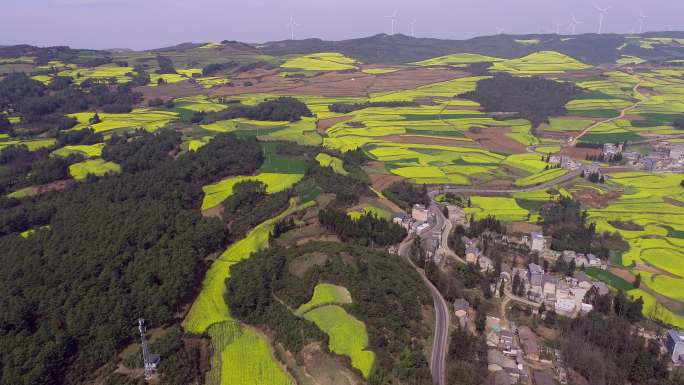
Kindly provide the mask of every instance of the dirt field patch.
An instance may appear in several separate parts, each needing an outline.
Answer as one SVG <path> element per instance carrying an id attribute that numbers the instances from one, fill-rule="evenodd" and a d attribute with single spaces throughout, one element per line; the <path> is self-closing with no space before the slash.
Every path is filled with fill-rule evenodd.
<path id="1" fill-rule="evenodd" d="M 381 192 L 387 188 L 392 184 L 396 182 L 404 180 L 405 179 L 399 176 L 387 173 L 381 173 L 376 171 L 385 167 L 381 163 L 377 162 L 371 162 L 366 166 L 365 165 L 364 170 L 368 175 L 371 181 L 371 185 L 376 191 Z"/>
<path id="2" fill-rule="evenodd" d="M 335 97 L 340 96 L 365 96 L 373 92 L 399 91 L 467 76 L 466 72 L 458 70 L 444 69 L 412 68 L 380 75 L 366 74 L 358 71 L 350 72 L 328 72 L 305 78 L 287 78 L 279 74 L 271 73 L 245 75 L 231 87 L 227 86 L 216 87 L 210 91 L 212 96 L 225 96 L 249 93 L 282 93 L 290 95 L 311 95 Z M 252 83 L 251 87 L 246 85 L 247 81 Z"/>
<path id="3" fill-rule="evenodd" d="M 513 233 L 517 233 L 528 234 L 532 232 L 541 232 L 543 228 L 539 225 L 526 222 L 513 222 L 508 225 L 509 231 Z"/>
<path id="4" fill-rule="evenodd" d="M 302 278 L 309 269 L 314 266 L 321 266 L 328 261 L 328 257 L 326 254 L 315 252 L 302 255 L 294 259 L 290 264 L 288 268 L 289 272 L 294 275 L 298 277 Z"/>
<path id="5" fill-rule="evenodd" d="M 352 115 L 343 116 L 325 119 L 321 119 L 317 121 L 317 132 L 322 134 L 326 132 L 328 128 L 332 127 L 336 124 L 350 120 L 355 117 Z"/>
<path id="6" fill-rule="evenodd" d="M 336 357 L 325 353 L 319 343 L 311 343 L 304 347 L 301 354 L 306 372 L 311 378 L 311 384 L 322 385 L 350 385 L 363 384 L 364 382 L 359 376 L 349 369 L 349 359 L 341 356 Z"/>
<path id="7" fill-rule="evenodd" d="M 409 135 L 392 135 L 381 137 L 379 139 L 396 143 L 411 144 L 432 145 L 455 146 L 471 146 L 474 144 L 468 141 L 464 141 L 459 138 L 429 136 Z"/>
<path id="8" fill-rule="evenodd" d="M 199 367 L 201 372 L 204 373 L 210 369 L 210 360 L 211 356 L 210 341 L 205 338 L 183 338 L 184 349 L 190 354 L 193 350 L 199 351 Z"/>
<path id="9" fill-rule="evenodd" d="M 472 139 L 478 143 L 483 147 L 493 152 L 508 154 L 520 153 L 526 151 L 526 147 L 520 143 L 506 136 L 506 134 L 511 132 L 509 128 L 495 127 L 479 129 L 477 133 L 468 131 L 465 134 L 466 137 Z"/>
<path id="10" fill-rule="evenodd" d="M 598 208 L 598 209 L 607 207 L 611 202 L 619 198 L 620 194 L 616 192 L 611 192 L 604 194 L 602 194 L 596 190 L 589 188 L 585 188 L 572 192 L 573 198 L 578 201 L 585 206 L 592 208 Z"/>
<path id="11" fill-rule="evenodd" d="M 199 94 L 206 94 L 208 91 L 199 85 L 191 83 L 190 80 L 176 83 L 160 85 L 156 87 L 136 87 L 135 90 L 143 94 L 143 100 L 138 104 L 142 107 L 147 107 L 147 102 L 152 99 L 159 98 L 165 100 L 182 97 L 198 95 Z"/>
<path id="12" fill-rule="evenodd" d="M 223 213 L 224 210 L 223 205 L 218 205 L 218 206 L 205 210 L 201 212 L 202 216 L 206 218 L 215 218 L 222 219 Z"/>
<path id="13" fill-rule="evenodd" d="M 583 160 L 587 158 L 587 156 L 596 156 L 600 155 L 602 151 L 601 149 L 583 148 L 572 146 L 563 146 L 561 150 L 560 154 L 564 155 L 569 156 L 574 159 Z"/>

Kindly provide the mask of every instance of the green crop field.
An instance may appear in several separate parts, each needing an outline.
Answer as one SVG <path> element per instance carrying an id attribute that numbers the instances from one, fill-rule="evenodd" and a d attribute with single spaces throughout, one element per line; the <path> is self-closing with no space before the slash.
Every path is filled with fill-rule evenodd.
<path id="1" fill-rule="evenodd" d="M 585 270 L 586 274 L 593 278 L 600 280 L 605 282 L 612 287 L 618 290 L 628 291 L 634 289 L 634 286 L 630 283 L 608 271 L 597 268 L 587 268 Z"/>
<path id="2" fill-rule="evenodd" d="M 216 362 L 216 359 L 212 360 L 215 364 L 207 374 L 207 384 L 214 385 L 249 385 L 258 384 L 281 385 L 292 385 L 293 381 L 275 359 L 266 338 L 250 328 L 225 322 L 211 327 L 209 331 L 209 335 L 214 343 L 214 347 L 220 356 L 220 362 Z"/>
<path id="3" fill-rule="evenodd" d="M 331 167 L 333 170 L 335 172 L 342 175 L 347 175 L 349 174 L 344 168 L 342 160 L 338 158 L 329 155 L 325 153 L 319 153 L 315 158 L 322 167 Z"/>
<path id="4" fill-rule="evenodd" d="M 468 64 L 483 62 L 489 62 L 491 63 L 506 60 L 489 56 L 469 53 L 462 53 L 460 54 L 455 54 L 438 57 L 418 62 L 416 62 L 411 64 L 422 66 L 464 66 Z"/>
<path id="5" fill-rule="evenodd" d="M 48 138 L 46 139 L 38 139 L 16 140 L 12 139 L 8 140 L 0 140 L 0 150 L 6 147 L 11 146 L 22 145 L 27 147 L 29 151 L 34 151 L 39 149 L 53 146 L 57 141 L 53 138 Z"/>
<path id="6" fill-rule="evenodd" d="M 165 126 L 169 123 L 179 118 L 179 114 L 171 111 L 157 111 L 144 108 L 139 109 L 135 109 L 130 113 L 115 114 L 113 113 L 98 113 L 102 122 L 91 125 L 88 121 L 94 116 L 93 112 L 76 113 L 70 115 L 78 120 L 78 124 L 72 130 L 79 130 L 87 127 L 91 127 L 97 132 L 109 133 L 119 131 L 131 131 L 141 128 L 153 132 Z"/>
<path id="7" fill-rule="evenodd" d="M 84 156 L 90 158 L 100 157 L 105 144 L 103 143 L 99 143 L 91 145 L 76 145 L 66 146 L 58 149 L 52 152 L 51 155 L 65 157 L 71 154 L 79 154 Z"/>
<path id="8" fill-rule="evenodd" d="M 59 76 L 69 77 L 73 78 L 75 83 L 79 84 L 88 79 L 92 79 L 97 80 L 115 78 L 118 83 L 125 83 L 131 81 L 131 75 L 133 72 L 133 67 L 122 67 L 112 64 L 107 64 L 98 67 L 88 68 L 82 68 L 78 67 L 71 69 L 67 69 L 62 71 L 57 74 Z"/>
<path id="9" fill-rule="evenodd" d="M 180 82 L 190 80 L 187 76 L 180 74 L 150 74 L 150 82 L 149 86 L 154 87 L 158 86 L 159 79 L 162 79 L 164 84 L 172 84 Z"/>
<path id="10" fill-rule="evenodd" d="M 549 164 L 541 160 L 543 155 L 532 153 L 522 153 L 508 156 L 501 164 L 503 166 L 509 166 L 532 173 L 538 173 L 544 171 Z"/>
<path id="11" fill-rule="evenodd" d="M 108 162 L 101 159 L 94 159 L 78 163 L 73 164 L 69 166 L 69 173 L 75 180 L 85 180 L 88 174 L 92 174 L 97 176 L 101 176 L 110 173 L 119 173 L 121 170 L 119 165 L 113 162 Z"/>
<path id="12" fill-rule="evenodd" d="M 501 71 L 523 76 L 529 75 L 552 74 L 562 73 L 570 71 L 579 71 L 592 68 L 590 66 L 570 57 L 554 51 L 543 51 L 533 53 L 527 56 L 520 58 L 494 62 L 491 68 L 494 71 Z"/>
<path id="13" fill-rule="evenodd" d="M 260 181 L 267 185 L 267 193 L 273 193 L 282 191 L 292 186 L 298 182 L 303 178 L 303 174 L 264 173 L 253 176 L 240 176 L 228 178 L 214 184 L 203 187 L 204 196 L 202 204 L 202 211 L 216 207 L 233 194 L 233 186 L 238 183 L 247 180 Z"/>
<path id="14" fill-rule="evenodd" d="M 349 217 L 355 220 L 359 218 L 364 214 L 374 214 L 379 218 L 383 218 L 388 220 L 392 220 L 392 213 L 384 209 L 379 208 L 371 205 L 368 205 L 362 209 L 354 210 L 348 212 Z"/>
<path id="15" fill-rule="evenodd" d="M 530 212 L 524 208 L 518 205 L 516 199 L 505 197 L 489 197 L 473 196 L 471 199 L 472 207 L 464 209 L 468 215 L 473 215 L 478 219 L 489 216 L 495 216 L 500 220 L 508 222 L 513 221 L 527 221 L 529 216 L 531 221 L 534 219 L 530 217 Z"/>
<path id="16" fill-rule="evenodd" d="M 540 128 L 540 130 L 548 131 L 561 132 L 569 132 L 580 131 L 594 123 L 594 120 L 586 119 L 557 118 L 551 118 L 549 124 L 543 124 Z"/>
<path id="17" fill-rule="evenodd" d="M 352 303 L 352 299 L 350 293 L 345 287 L 324 283 L 320 283 L 315 286 L 313 295 L 310 301 L 300 306 L 296 312 L 298 315 L 302 315 L 315 308 L 332 304 L 348 304 Z"/>
<path id="18" fill-rule="evenodd" d="M 670 202 L 681 202 L 682 190 L 680 183 L 683 176 L 675 174 L 653 174 L 638 172 L 612 174 L 608 182 L 608 187 L 624 189 L 624 194 L 604 208 L 589 210 L 589 217 L 596 225 L 598 231 L 618 231 L 629 244 L 629 250 L 622 255 L 622 265 L 631 268 L 634 274 L 642 273 L 643 283 L 656 293 L 680 301 L 677 291 L 682 285 L 684 274 L 684 240 L 679 235 L 684 229 L 684 207 Z M 677 315 L 661 304 L 657 313 L 660 320 L 678 325 L 684 325 L 684 317 Z M 610 221 L 630 221 L 643 227 L 643 230 L 628 231 L 612 227 Z M 639 270 L 639 264 L 647 264 L 672 275 L 661 274 L 652 279 L 648 271 Z M 649 310 L 645 309 L 644 314 L 650 317 Z M 652 296 L 648 295 L 648 299 L 656 300 Z"/>
<path id="19" fill-rule="evenodd" d="M 326 52 L 322 53 L 317 53 L 291 58 L 281 65 L 282 68 L 289 69 L 309 71 L 338 71 L 356 69 L 358 62 L 339 53 L 331 52 Z"/>
<path id="20" fill-rule="evenodd" d="M 643 314 L 647 317 L 652 319 L 659 320 L 665 323 L 681 329 L 684 328 L 684 317 L 678 314 L 676 314 L 657 301 L 657 299 L 645 291 L 640 289 L 634 289 L 627 292 L 627 295 L 632 299 L 640 298 L 644 301 Z"/>
<path id="21" fill-rule="evenodd" d="M 654 274 L 644 271 L 640 271 L 642 279 L 642 284 L 645 285 L 654 291 L 667 297 L 684 303 L 684 280 L 680 278 L 661 274 Z"/>
<path id="22" fill-rule="evenodd" d="M 335 305 L 328 305 L 316 308 L 304 314 L 305 318 L 313 322 L 329 336 L 329 348 L 334 353 L 350 357 L 353 367 L 359 370 L 365 378 L 368 378 L 375 362 L 375 355 L 372 351 L 368 350 L 368 337 L 365 324 L 347 313 L 342 307 Z"/>
<path id="23" fill-rule="evenodd" d="M 515 181 L 515 185 L 519 187 L 527 187 L 536 185 L 551 181 L 564 175 L 568 173 L 567 170 L 561 168 L 559 169 L 553 169 L 542 171 L 538 173 L 524 178 L 518 179 Z"/>
<path id="24" fill-rule="evenodd" d="M 211 370 L 207 374 L 206 383 L 216 385 L 265 383 L 279 385 L 291 384 L 290 380 L 274 359 L 266 339 L 252 330 L 244 327 L 233 319 L 224 299 L 225 282 L 230 276 L 230 268 L 233 264 L 250 257 L 252 253 L 268 246 L 269 235 L 276 222 L 293 213 L 308 208 L 316 203 L 310 202 L 295 207 L 294 200 L 289 209 L 279 215 L 264 222 L 249 232 L 245 238 L 234 243 L 212 263 L 204 278 L 201 290 L 182 324 L 186 331 L 199 334 L 208 333 L 212 340 L 214 351 Z"/>
<path id="25" fill-rule="evenodd" d="M 361 71 L 364 73 L 378 75 L 389 73 L 397 72 L 399 69 L 395 68 L 368 68 Z"/>

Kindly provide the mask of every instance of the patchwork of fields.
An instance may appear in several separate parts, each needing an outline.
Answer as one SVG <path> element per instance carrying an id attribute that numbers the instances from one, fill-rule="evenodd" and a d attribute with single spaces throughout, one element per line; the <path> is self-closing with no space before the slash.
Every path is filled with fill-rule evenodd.
<path id="1" fill-rule="evenodd" d="M 107 140 L 111 135 L 140 129 L 153 132 L 170 126 L 183 134 L 182 151 L 196 151 L 221 133 L 231 132 L 240 137 L 255 137 L 264 145 L 264 164 L 256 174 L 228 178 L 203 187 L 201 210 L 215 209 L 233 194 L 233 186 L 248 179 L 265 183 L 269 194 L 289 189 L 303 179 L 308 168 L 304 160 L 278 154 L 275 141 L 318 147 L 309 160 L 347 177 L 350 173 L 341 157 L 330 155 L 361 149 L 373 163 L 373 174 L 424 184 L 475 187 L 488 184 L 521 192 L 472 197 L 465 213 L 478 219 L 492 215 L 504 221 L 537 224 L 539 208 L 549 200 L 588 188 L 616 197 L 587 210 L 598 231 L 619 232 L 629 244 L 629 250 L 613 260 L 618 271 L 643 277 L 640 289 L 612 272 L 587 271 L 592 276 L 644 300 L 644 315 L 684 329 L 684 191 L 681 173 L 611 172 L 604 186 L 576 180 L 552 188 L 538 189 L 534 187 L 567 175 L 568 170 L 550 167 L 543 155 L 565 152 L 571 139 L 590 128 L 579 142 L 597 144 L 640 140 L 684 133 L 672 124 L 684 114 L 684 68 L 647 66 L 639 57 L 623 56 L 614 67 L 595 67 L 558 52 L 542 51 L 517 58 L 507 59 L 471 53 L 456 53 L 402 65 L 365 65 L 356 59 L 332 51 L 281 57 L 262 57 L 280 77 L 297 79 L 304 86 L 311 79 L 334 71 L 337 81 L 356 81 L 353 76 L 391 77 L 408 70 L 435 71 L 453 68 L 464 75 L 416 87 L 397 87 L 377 93 L 369 86 L 362 94 L 346 94 L 335 97 L 304 93 L 295 96 L 309 107 L 314 116 L 296 121 L 263 121 L 239 118 L 204 124 L 189 123 L 197 113 L 221 112 L 237 102 L 250 106 L 288 93 L 279 89 L 253 93 L 244 83 L 260 78 L 267 70 L 257 69 L 242 78 L 224 73 L 204 77 L 196 62 L 172 74 L 150 73 L 150 84 L 140 89 L 159 91 L 189 84 L 201 91 L 212 87 L 231 89 L 229 100 L 215 98 L 208 89 L 204 96 L 181 92 L 171 99 L 174 106 L 145 107 L 141 102 L 129 113 L 97 112 L 100 122 L 90 123 L 96 111 L 68 114 L 78 122 L 71 130 L 91 128 Z M 182 323 L 187 332 L 209 335 L 215 352 L 206 382 L 213 385 L 290 384 L 294 382 L 275 357 L 266 336 L 234 320 L 222 296 L 233 265 L 268 245 L 269 234 L 279 219 L 314 204 L 298 205 L 294 202 L 286 212 L 259 225 L 214 260 L 202 283 L 202 288 Z M 510 118 L 510 112 L 484 113 L 480 104 L 460 97 L 499 71 L 523 77 L 537 76 L 572 82 L 586 91 L 566 104 L 567 116 L 554 116 L 536 128 L 526 119 Z M 368 378 L 375 362 L 364 323 L 347 312 L 354 302 L 346 288 L 323 283 L 316 286 L 311 300 L 297 309 L 296 314 L 313 322 L 329 336 L 330 351 L 350 358 L 352 366 Z M 90 174 L 99 176 L 121 172 L 120 165 L 100 159 L 106 143 L 63 145 L 48 135 L 32 137 L 0 133 L 0 149 L 23 144 L 31 151 L 49 151 L 51 157 L 83 156 L 84 160 L 68 166 L 69 177 L 82 182 Z M 51 60 L 55 73 L 33 75 L 34 79 L 49 85 L 55 75 L 71 77 L 77 85 L 90 80 L 124 83 L 136 75 L 132 67 L 109 64 L 86 68 Z M 368 212 L 389 220 L 391 213 L 385 208 L 364 202 L 347 211 L 352 219 Z M 212 42 L 196 49 L 208 63 L 215 63 L 213 52 L 223 46 Z M 331 105 L 369 103 L 348 113 L 331 112 Z M 489 63 L 489 72 L 464 72 L 474 63 Z M 37 192 L 30 186 L 10 193 L 10 197 L 20 198 Z M 618 221 L 632 223 L 640 230 L 626 230 L 615 225 Z M 541 43 L 535 39 L 515 41 L 530 48 Z M 663 43 L 647 39 L 638 44 L 646 47 Z M 10 122 L 20 126 L 19 116 L 7 116 Z M 30 237 L 34 229 L 20 235 Z"/>

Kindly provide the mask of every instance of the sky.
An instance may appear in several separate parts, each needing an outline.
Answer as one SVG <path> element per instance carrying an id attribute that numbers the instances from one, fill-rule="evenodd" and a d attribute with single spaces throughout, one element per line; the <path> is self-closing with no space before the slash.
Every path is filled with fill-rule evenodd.
<path id="1" fill-rule="evenodd" d="M 570 34 L 569 24 L 573 15 L 582 23 L 577 26 L 577 33 L 597 32 L 599 15 L 594 6 L 612 7 L 605 15 L 604 32 L 629 33 L 638 31 L 640 13 L 645 14 L 644 31 L 684 30 L 684 1 L 678 0 L 303 0 L 1 0 L 0 23 L 0 45 L 31 44 L 40 46 L 67 45 L 76 48 L 110 49 L 115 48 L 148 49 L 164 47 L 184 42 L 215 42 L 223 40 L 235 40 L 253 43 L 288 39 L 291 35 L 288 25 L 291 14 L 296 20 L 295 39 L 315 37 L 331 40 L 339 40 L 391 32 L 391 20 L 385 17 L 397 11 L 396 32 L 411 35 L 411 23 L 416 36 L 458 39 L 499 33 L 520 34 L 561 31 Z"/>

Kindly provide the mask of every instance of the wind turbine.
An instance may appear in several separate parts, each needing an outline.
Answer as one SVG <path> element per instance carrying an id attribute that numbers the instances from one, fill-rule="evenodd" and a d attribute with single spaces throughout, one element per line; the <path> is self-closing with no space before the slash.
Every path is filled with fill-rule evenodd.
<path id="1" fill-rule="evenodd" d="M 599 5 L 594 5 L 595 9 L 599 12 L 599 21 L 598 34 L 602 34 L 603 28 L 603 24 L 605 15 L 607 12 L 612 7 L 607 7 L 603 8 L 598 6 Z"/>
<path id="2" fill-rule="evenodd" d="M 294 40 L 294 37 L 295 27 L 298 27 L 299 25 L 296 21 L 294 17 L 295 16 L 290 16 L 290 19 L 288 24 L 286 25 L 290 28 L 291 40 Z"/>
<path id="3" fill-rule="evenodd" d="M 556 23 L 556 35 L 560 35 L 561 33 L 561 31 L 562 23 Z"/>
<path id="4" fill-rule="evenodd" d="M 576 19 L 575 15 L 572 15 L 572 17 L 570 25 L 571 30 L 571 34 L 574 35 L 576 34 L 576 29 L 577 25 L 582 24 L 583 22 Z"/>
<path id="5" fill-rule="evenodd" d="M 385 16 L 385 18 L 389 18 L 391 21 L 391 34 L 394 35 L 395 33 L 395 25 L 398 14 L 398 12 L 396 9 L 392 15 Z"/>
<path id="6" fill-rule="evenodd" d="M 639 34 L 642 34 L 644 29 L 644 25 L 645 19 L 648 17 L 642 12 L 644 11 L 640 11 L 639 22 Z"/>
<path id="7" fill-rule="evenodd" d="M 411 35 L 414 39 L 416 37 L 415 32 L 415 27 L 416 21 L 414 18 L 410 23 Z"/>

